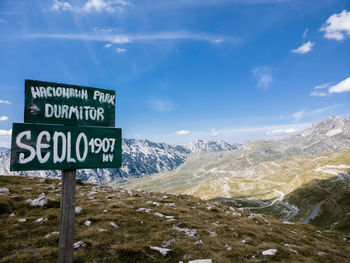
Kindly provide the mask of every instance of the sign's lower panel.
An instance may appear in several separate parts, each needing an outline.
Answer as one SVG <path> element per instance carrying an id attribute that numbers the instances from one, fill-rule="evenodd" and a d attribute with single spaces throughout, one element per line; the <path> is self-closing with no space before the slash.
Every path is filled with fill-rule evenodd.
<path id="1" fill-rule="evenodd" d="M 121 167 L 122 153 L 122 138 L 121 129 L 117 128 L 79 127 L 71 126 L 49 125 L 28 124 L 14 123 L 12 131 L 11 161 L 10 168 L 11 171 L 36 170 L 56 170 L 73 169 L 96 168 L 117 168 Z"/>

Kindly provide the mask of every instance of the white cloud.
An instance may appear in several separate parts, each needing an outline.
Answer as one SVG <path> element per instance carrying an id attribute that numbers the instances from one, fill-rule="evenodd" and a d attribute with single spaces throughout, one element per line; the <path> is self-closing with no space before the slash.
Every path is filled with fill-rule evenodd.
<path id="1" fill-rule="evenodd" d="M 11 146 L 11 139 L 12 129 L 8 130 L 0 130 L 0 147 L 10 148 Z"/>
<path id="2" fill-rule="evenodd" d="M 324 84 L 318 85 L 313 88 L 315 89 L 324 89 L 330 86 L 330 83 L 326 83 Z"/>
<path id="3" fill-rule="evenodd" d="M 78 6 L 77 5 L 73 6 L 68 2 L 63 1 L 59 0 L 53 0 L 53 4 L 50 9 L 52 11 L 57 11 L 55 12 L 64 11 L 71 11 L 79 13 L 89 13 L 96 12 L 100 13 L 104 12 L 111 13 L 121 13 L 125 11 L 125 7 L 131 5 L 130 2 L 123 0 L 90 0 L 86 1 L 84 5 Z"/>
<path id="4" fill-rule="evenodd" d="M 10 101 L 6 100 L 4 100 L 0 99 L 0 104 L 12 104 Z"/>
<path id="5" fill-rule="evenodd" d="M 300 130 L 298 129 L 293 128 L 289 128 L 287 129 L 277 129 L 270 131 L 268 131 L 264 134 L 269 135 L 274 135 L 287 134 L 294 133 Z"/>
<path id="6" fill-rule="evenodd" d="M 0 117 L 0 121 L 4 121 L 8 120 L 8 117 L 3 115 L 1 116 Z"/>
<path id="7" fill-rule="evenodd" d="M 121 53 L 127 52 L 126 51 L 126 49 L 122 48 L 117 48 L 115 49 L 118 54 Z"/>
<path id="8" fill-rule="evenodd" d="M 178 135 L 186 135 L 190 134 L 190 131 L 186 130 L 178 130 L 180 131 L 176 131 L 175 134 Z"/>
<path id="9" fill-rule="evenodd" d="M 213 43 L 217 45 L 221 44 L 224 40 L 221 38 L 217 38 L 219 39 L 215 39 L 211 41 Z"/>
<path id="10" fill-rule="evenodd" d="M 305 38 L 307 36 L 308 32 L 308 30 L 310 29 L 306 28 L 303 33 L 302 37 Z"/>
<path id="11" fill-rule="evenodd" d="M 319 91 L 319 90 L 328 88 L 330 85 L 329 83 L 325 83 L 325 84 L 318 85 L 314 87 L 314 89 L 310 94 L 310 96 L 313 96 L 324 97 L 328 95 L 327 92 L 325 92 Z"/>
<path id="12" fill-rule="evenodd" d="M 119 35 L 115 37 L 112 41 L 114 43 L 121 44 L 130 42 L 130 41 L 127 37 Z"/>
<path id="13" fill-rule="evenodd" d="M 328 39 L 334 39 L 340 41 L 344 39 L 345 39 L 345 37 L 350 35 L 350 13 L 345 10 L 342 11 L 342 12 L 338 14 L 334 14 L 328 18 L 325 24 L 320 30 L 325 32 L 324 37 Z"/>
<path id="14" fill-rule="evenodd" d="M 261 66 L 263 67 L 258 67 L 253 70 L 253 73 L 254 75 L 257 79 L 257 86 L 261 88 L 268 88 L 273 81 L 272 72 L 271 68 L 267 66 Z"/>
<path id="15" fill-rule="evenodd" d="M 329 93 L 341 93 L 350 91 L 350 77 L 346 79 L 333 86 L 328 89 Z"/>
<path id="16" fill-rule="evenodd" d="M 293 116 L 295 119 L 300 119 L 304 117 L 305 113 L 304 111 L 301 111 L 294 113 Z"/>
<path id="17" fill-rule="evenodd" d="M 310 41 L 309 41 L 305 43 L 296 49 L 291 50 L 291 52 L 301 54 L 307 53 L 311 51 L 313 46 L 315 46 L 313 45 L 315 44 Z"/>
<path id="18" fill-rule="evenodd" d="M 316 91 L 312 91 L 310 94 L 310 96 L 314 96 L 323 97 L 327 96 L 327 93 L 318 91 L 314 90 Z"/>
<path id="19" fill-rule="evenodd" d="M 324 113 L 333 109 L 341 107 L 341 105 L 330 105 L 325 107 L 319 108 L 312 110 L 304 110 L 297 112 L 293 114 L 293 117 L 298 120 L 303 118 L 305 117 L 309 117 L 316 116 L 320 114 Z"/>
<path id="20" fill-rule="evenodd" d="M 230 37 L 226 37 L 208 34 L 197 33 L 178 31 L 172 32 L 166 32 L 143 34 L 145 33 L 135 34 L 127 34 L 119 35 L 107 33 L 81 34 L 29 34 L 21 36 L 21 38 L 30 39 L 60 39 L 73 40 L 92 41 L 109 42 L 119 44 L 125 44 L 125 43 L 141 41 L 143 42 L 150 41 L 159 41 L 182 40 L 200 41 L 207 42 L 212 42 L 221 38 L 222 41 L 229 42 L 232 44 L 239 44 L 239 38 Z"/>
<path id="21" fill-rule="evenodd" d="M 106 48 L 109 48 L 113 45 L 111 44 L 107 44 L 103 46 Z"/>
<path id="22" fill-rule="evenodd" d="M 153 110 L 160 112 L 168 112 L 173 110 L 173 106 L 170 100 L 166 99 L 156 99 L 149 101 L 148 104 Z"/>
<path id="23" fill-rule="evenodd" d="M 52 11 L 69 11 L 73 10 L 73 8 L 70 3 L 63 1 L 57 0 L 53 0 L 53 4 L 50 9 Z"/>

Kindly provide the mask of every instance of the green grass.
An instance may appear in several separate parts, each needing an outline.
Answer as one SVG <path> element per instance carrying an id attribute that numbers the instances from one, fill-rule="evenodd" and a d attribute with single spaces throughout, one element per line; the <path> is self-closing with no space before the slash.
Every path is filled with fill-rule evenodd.
<path id="1" fill-rule="evenodd" d="M 210 258 L 216 262 L 347 262 L 350 257 L 350 247 L 345 235 L 337 231 L 317 232 L 319 228 L 301 223 L 287 225 L 272 216 L 249 218 L 250 211 L 246 209 L 241 210 L 235 209 L 243 216 L 234 216 L 228 206 L 223 206 L 198 199 L 190 196 L 164 195 L 164 194 L 133 191 L 133 196 L 129 195 L 127 191 L 98 185 L 93 200 L 88 199 L 88 193 L 97 186 L 90 184 L 77 185 L 76 198 L 76 205 L 83 208 L 83 212 L 75 216 L 75 241 L 85 241 L 86 246 L 75 250 L 75 262 L 186 262 L 193 259 Z M 0 262 L 57 262 L 58 235 L 45 238 L 46 235 L 59 230 L 59 209 L 60 191 L 59 180 L 47 179 L 42 183 L 38 177 L 32 180 L 25 177 L 0 177 L 0 187 L 10 188 L 10 195 L 0 195 Z M 24 201 L 36 198 L 43 192 L 54 200 L 44 207 L 31 207 Z M 172 250 L 164 257 L 158 251 L 150 250 L 150 246 L 168 247 Z M 260 252 L 273 247 L 279 251 L 273 256 L 263 256 Z M 195 237 L 187 236 L 183 232 L 176 229 L 196 229 Z M 155 212 L 175 217 L 173 221 L 156 216 Z M 150 213 L 138 212 L 139 207 L 153 209 Z M 49 219 L 41 224 L 34 221 L 42 216 Z M 113 221 L 120 227 L 116 228 L 108 224 Z M 84 225 L 85 220 L 89 220 L 93 223 L 89 226 Z M 26 218 L 27 222 L 19 223 L 18 218 Z M 161 206 L 156 206 L 146 201 L 158 202 Z M 233 249 L 229 251 L 225 248 L 226 244 Z M 9 217 L 9 213 L 15 213 L 16 217 Z M 99 233 L 100 227 L 108 231 Z M 176 207 L 166 206 L 170 203 L 174 203 Z M 194 244 L 201 239 L 204 244 Z M 31 190 L 22 190 L 26 187 L 31 187 Z M 320 251 L 326 254 L 317 255 Z M 297 254 L 289 249 L 297 250 Z"/>

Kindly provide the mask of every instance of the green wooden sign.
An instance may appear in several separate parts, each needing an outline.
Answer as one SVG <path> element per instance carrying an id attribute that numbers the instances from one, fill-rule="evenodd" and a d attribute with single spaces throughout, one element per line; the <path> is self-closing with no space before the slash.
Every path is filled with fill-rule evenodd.
<path id="1" fill-rule="evenodd" d="M 52 125 L 14 123 L 12 131 L 12 146 L 10 170 L 13 171 L 36 170 L 54 170 L 58 169 L 63 170 L 69 169 L 92 168 L 117 168 L 121 167 L 122 150 L 122 142 L 121 129 L 117 128 L 79 127 Z"/>
<path id="2" fill-rule="evenodd" d="M 115 92 L 112 90 L 108 90 L 72 85 L 49 82 L 30 80 L 25 80 L 25 107 L 24 122 L 35 123 L 47 123 L 82 126 L 96 126 L 115 127 Z"/>

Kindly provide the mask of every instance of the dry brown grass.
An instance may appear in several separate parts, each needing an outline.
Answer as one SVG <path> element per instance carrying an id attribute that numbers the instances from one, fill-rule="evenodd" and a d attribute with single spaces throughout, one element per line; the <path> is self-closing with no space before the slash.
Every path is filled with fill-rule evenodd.
<path id="1" fill-rule="evenodd" d="M 77 205 L 83 208 L 82 212 L 76 215 L 75 239 L 84 241 L 86 246 L 75 250 L 75 262 L 176 262 L 209 257 L 215 262 L 347 262 L 350 257 L 349 243 L 340 232 L 315 232 L 319 229 L 312 226 L 300 223 L 288 225 L 270 216 L 249 218 L 250 211 L 234 209 L 243 216 L 234 216 L 228 207 L 214 204 L 189 196 L 168 195 L 133 191 L 131 196 L 126 190 L 88 184 L 77 185 Z M 45 235 L 59 230 L 59 207 L 60 191 L 59 180 L 46 179 L 43 183 L 38 177 L 32 180 L 24 177 L 6 177 L 0 176 L 0 187 L 10 188 L 10 195 L 0 195 L 0 248 L 1 262 L 57 262 L 58 235 L 45 238 Z M 43 192 L 58 201 L 52 201 L 44 208 L 32 208 L 24 202 L 28 199 L 33 199 Z M 151 249 L 150 246 L 168 247 L 172 250 L 165 256 Z M 277 249 L 275 256 L 263 256 L 260 252 L 271 248 Z M 186 236 L 184 232 L 177 230 L 186 228 L 196 230 L 195 236 Z M 174 222 L 155 215 L 155 211 L 175 218 Z M 93 200 L 88 199 L 88 193 L 95 189 L 96 193 Z M 34 221 L 42 216 L 49 219 L 41 224 Z M 137 212 L 138 208 L 150 208 L 151 212 Z M 18 222 L 18 218 L 27 218 L 25 223 Z M 90 226 L 83 225 L 86 220 L 92 221 Z M 146 201 L 159 202 L 158 207 Z M 110 226 L 109 222 L 115 222 L 119 227 Z M 17 217 L 8 217 L 13 211 Z M 99 233 L 100 227 L 108 231 Z M 176 207 L 166 206 L 173 202 Z M 26 187 L 31 187 L 31 190 L 22 190 Z M 200 240 L 203 244 L 194 244 Z"/>

